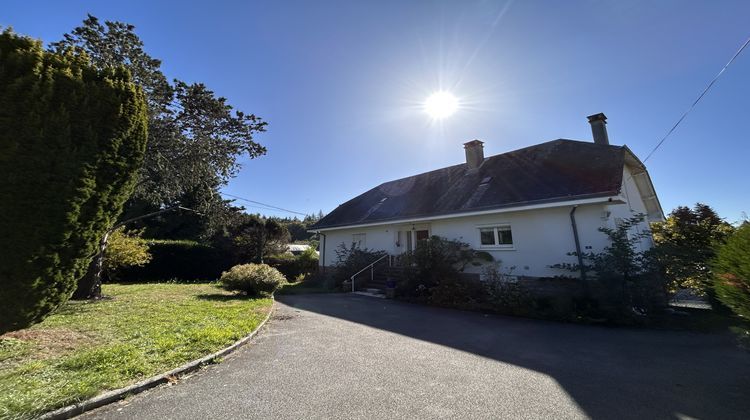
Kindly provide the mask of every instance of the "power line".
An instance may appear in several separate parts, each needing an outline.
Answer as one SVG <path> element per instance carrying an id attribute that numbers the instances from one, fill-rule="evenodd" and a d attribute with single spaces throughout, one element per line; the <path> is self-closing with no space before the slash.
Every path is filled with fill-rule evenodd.
<path id="1" fill-rule="evenodd" d="M 263 206 L 269 210 L 278 210 L 294 214 L 302 215 L 303 216 L 307 216 L 307 214 L 271 205 L 252 200 L 242 197 L 222 192 L 221 194 L 229 197 L 248 202 Z"/>
<path id="2" fill-rule="evenodd" d="M 705 95 L 715 83 L 718 79 L 727 69 L 739 55 L 750 43 L 750 36 L 729 61 L 713 79 L 703 91 L 691 105 L 682 115 L 662 139 L 657 144 L 644 160 L 643 162 L 647 161 L 659 148 L 697 104 Z"/>

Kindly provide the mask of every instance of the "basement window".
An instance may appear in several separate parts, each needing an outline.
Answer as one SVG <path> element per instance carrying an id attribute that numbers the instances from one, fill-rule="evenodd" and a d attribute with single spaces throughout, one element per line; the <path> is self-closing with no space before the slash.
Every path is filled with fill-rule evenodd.
<path id="1" fill-rule="evenodd" d="M 513 241 L 511 227 L 508 225 L 496 226 L 480 227 L 479 230 L 481 247 L 486 248 L 513 248 Z"/>

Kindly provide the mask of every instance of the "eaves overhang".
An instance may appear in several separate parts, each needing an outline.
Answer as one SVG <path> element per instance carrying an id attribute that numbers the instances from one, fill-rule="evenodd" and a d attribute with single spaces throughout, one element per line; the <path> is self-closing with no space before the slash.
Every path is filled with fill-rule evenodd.
<path id="1" fill-rule="evenodd" d="M 610 191 L 608 192 L 571 197 L 561 197 L 530 202 L 512 203 L 506 205 L 472 209 L 464 211 L 439 214 L 417 215 L 375 220 L 367 222 L 351 223 L 336 225 L 319 226 L 313 225 L 307 231 L 312 233 L 343 229 L 395 224 L 421 222 L 472 216 L 549 208 L 602 203 L 624 204 L 625 202 L 619 191 Z"/>

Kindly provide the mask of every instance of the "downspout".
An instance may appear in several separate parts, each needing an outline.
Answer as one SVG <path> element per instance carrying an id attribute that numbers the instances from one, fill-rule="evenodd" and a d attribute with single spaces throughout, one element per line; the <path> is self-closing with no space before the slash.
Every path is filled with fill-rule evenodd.
<path id="1" fill-rule="evenodd" d="M 569 214 L 570 216 L 574 237 L 577 257 L 581 274 L 581 279 L 586 281 L 586 271 L 584 266 L 582 253 L 580 243 L 576 221 L 575 217 L 575 213 L 578 206 L 573 206 L 573 207 Z"/>
<path id="2" fill-rule="evenodd" d="M 322 236 L 322 240 L 320 248 L 321 249 L 320 254 L 320 260 L 322 263 L 322 272 L 324 275 L 326 270 L 325 261 L 325 252 L 326 238 L 326 234 L 323 233 L 319 231 L 316 233 L 321 236 Z"/>

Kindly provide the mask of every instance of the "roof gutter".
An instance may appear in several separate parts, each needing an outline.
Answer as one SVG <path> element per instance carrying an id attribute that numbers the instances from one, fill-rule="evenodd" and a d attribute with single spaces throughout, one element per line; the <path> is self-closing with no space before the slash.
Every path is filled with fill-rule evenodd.
<path id="1" fill-rule="evenodd" d="M 339 225 L 335 226 L 312 227 L 308 232 L 315 233 L 324 231 L 328 231 L 366 227 L 399 224 L 404 224 L 462 217 L 522 211 L 540 209 L 559 207 L 564 207 L 568 205 L 580 205 L 601 203 L 620 204 L 625 203 L 624 197 L 617 195 L 609 195 L 609 194 L 592 198 L 565 200 L 535 204 L 503 207 L 485 210 L 445 214 L 439 215 L 385 220 L 368 223 Z"/>

